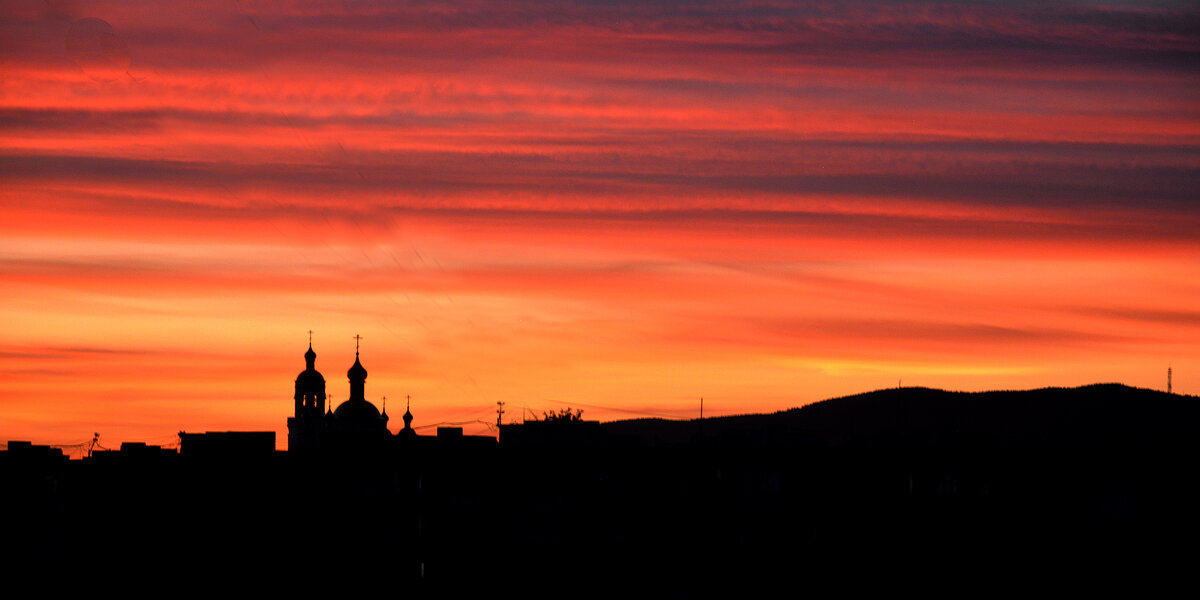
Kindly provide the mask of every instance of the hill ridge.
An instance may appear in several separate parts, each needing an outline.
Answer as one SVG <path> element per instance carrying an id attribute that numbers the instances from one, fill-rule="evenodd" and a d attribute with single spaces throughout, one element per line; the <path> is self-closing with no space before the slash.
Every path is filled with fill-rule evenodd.
<path id="1" fill-rule="evenodd" d="M 639 419 L 608 422 L 603 425 L 611 432 L 681 442 L 702 435 L 760 434 L 769 429 L 774 436 L 803 437 L 833 441 L 911 436 L 924 438 L 968 435 L 1002 439 L 1080 440 L 1192 435 L 1200 422 L 1200 404 L 1195 396 L 1174 394 L 1117 383 L 1097 383 L 1074 387 L 1050 387 L 1025 390 L 952 391 L 922 387 L 888 388 L 833 398 L 775 412 L 723 416 L 689 420 Z"/>

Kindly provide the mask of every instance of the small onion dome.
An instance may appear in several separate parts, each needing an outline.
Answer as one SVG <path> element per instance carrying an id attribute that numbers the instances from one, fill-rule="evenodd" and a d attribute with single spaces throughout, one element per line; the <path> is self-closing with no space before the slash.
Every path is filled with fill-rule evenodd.
<path id="1" fill-rule="evenodd" d="M 310 342 L 310 345 L 307 351 L 304 355 L 306 362 L 311 363 L 315 360 L 316 356 Z"/>
<path id="2" fill-rule="evenodd" d="M 412 429 L 411 424 L 413 417 L 410 411 L 406 409 L 406 413 L 403 415 L 404 427 L 395 435 L 402 439 L 415 439 L 417 435 L 414 429 Z"/>
<path id="3" fill-rule="evenodd" d="M 350 380 L 365 380 L 368 374 L 366 369 L 361 365 L 357 352 L 355 362 L 348 371 L 347 375 Z"/>

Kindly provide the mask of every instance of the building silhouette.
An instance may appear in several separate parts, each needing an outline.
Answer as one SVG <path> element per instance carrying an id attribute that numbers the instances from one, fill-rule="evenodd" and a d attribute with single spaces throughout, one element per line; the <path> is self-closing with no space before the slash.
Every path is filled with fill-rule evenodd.
<path id="1" fill-rule="evenodd" d="M 300 453 L 316 451 L 320 446 L 326 427 L 326 385 L 324 377 L 315 368 L 316 355 L 310 342 L 309 347 L 304 355 L 306 367 L 295 379 L 294 416 L 288 418 L 288 443 L 289 451 Z"/>
<path id="2" fill-rule="evenodd" d="M 295 379 L 294 415 L 288 418 L 288 431 L 289 451 L 301 454 L 334 451 L 385 451 L 392 437 L 387 427 L 389 419 L 386 410 L 382 411 L 364 397 L 368 370 L 361 364 L 360 351 L 356 349 L 355 361 L 348 370 L 349 398 L 334 409 L 326 406 L 326 383 L 324 377 L 315 367 L 316 354 L 310 342 L 309 348 L 304 355 L 306 367 Z M 406 412 L 404 436 L 416 435 L 411 428 L 412 412 Z"/>

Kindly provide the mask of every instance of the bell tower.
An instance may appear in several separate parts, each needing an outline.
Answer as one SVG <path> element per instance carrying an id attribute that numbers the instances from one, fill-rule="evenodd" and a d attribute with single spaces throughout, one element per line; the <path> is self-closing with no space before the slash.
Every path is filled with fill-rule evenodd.
<path id="1" fill-rule="evenodd" d="M 289 452 L 296 451 L 303 452 L 318 449 L 325 425 L 324 415 L 326 398 L 325 379 L 315 368 L 316 355 L 312 347 L 312 331 L 309 330 L 309 347 L 304 355 L 306 368 L 296 377 L 294 399 L 294 416 L 288 419 L 288 440 Z"/>

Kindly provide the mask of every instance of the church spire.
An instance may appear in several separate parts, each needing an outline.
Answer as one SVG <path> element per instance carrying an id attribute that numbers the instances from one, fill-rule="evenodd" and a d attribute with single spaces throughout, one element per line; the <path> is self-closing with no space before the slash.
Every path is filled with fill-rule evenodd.
<path id="1" fill-rule="evenodd" d="M 404 439 L 413 439 L 417 437 L 417 435 L 411 424 L 413 420 L 413 416 L 411 412 L 411 395 L 406 396 L 406 411 L 402 417 L 404 424 L 403 428 L 397 433 L 397 437 Z"/>
<path id="2" fill-rule="evenodd" d="M 412 432 L 411 423 L 414 417 L 412 416 L 410 408 L 411 404 L 411 394 L 406 397 L 406 411 L 402 418 L 404 422 L 404 429 Z"/>
<path id="3" fill-rule="evenodd" d="M 354 401 L 358 400 L 365 401 L 365 380 L 367 377 L 367 371 L 361 364 L 359 357 L 359 342 L 362 338 L 356 334 L 356 360 L 347 373 L 350 384 L 350 401 Z"/>

